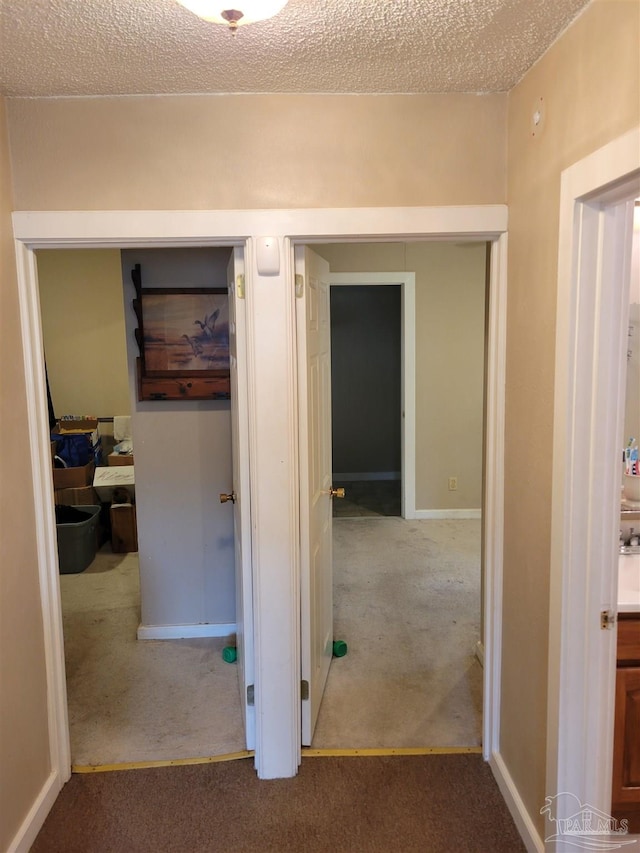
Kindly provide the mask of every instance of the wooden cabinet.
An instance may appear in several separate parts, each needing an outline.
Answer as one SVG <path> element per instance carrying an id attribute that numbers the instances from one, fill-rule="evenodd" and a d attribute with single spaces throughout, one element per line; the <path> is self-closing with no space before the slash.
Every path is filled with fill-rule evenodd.
<path id="1" fill-rule="evenodd" d="M 618 631 L 613 772 L 612 811 L 615 817 L 629 819 L 629 832 L 640 832 L 640 614 L 619 614 Z"/>
<path id="2" fill-rule="evenodd" d="M 168 400 L 218 400 L 230 398 L 230 382 L 229 377 L 197 376 L 185 373 L 179 376 L 161 376 L 145 374 L 143 368 L 141 359 L 137 358 L 138 400 L 143 401 Z"/>

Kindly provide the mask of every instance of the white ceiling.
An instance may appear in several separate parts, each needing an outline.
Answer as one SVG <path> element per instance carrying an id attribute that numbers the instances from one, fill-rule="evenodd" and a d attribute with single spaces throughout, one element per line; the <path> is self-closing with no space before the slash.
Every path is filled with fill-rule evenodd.
<path id="1" fill-rule="evenodd" d="M 241 92 L 392 93 L 496 92 L 510 90 L 590 0 L 292 0 L 274 20 L 241 27 L 234 38 L 224 27 L 202 21 L 173 0 L 0 0 L 0 92 L 9 96 L 31 96 Z"/>

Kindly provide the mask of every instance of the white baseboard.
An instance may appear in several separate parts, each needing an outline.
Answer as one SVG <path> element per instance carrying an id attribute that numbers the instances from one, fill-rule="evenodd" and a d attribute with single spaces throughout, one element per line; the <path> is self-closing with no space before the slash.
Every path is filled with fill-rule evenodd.
<path id="1" fill-rule="evenodd" d="M 339 473 L 333 472 L 332 476 L 334 480 L 338 482 L 343 481 L 371 481 L 386 480 L 393 481 L 401 479 L 401 472 L 391 471 L 383 472 L 365 472 Z"/>
<path id="2" fill-rule="evenodd" d="M 475 650 L 475 654 L 480 664 L 484 669 L 484 646 L 481 640 L 478 640 L 476 644 Z"/>
<path id="3" fill-rule="evenodd" d="M 139 625 L 137 632 L 137 639 L 142 640 L 206 638 L 226 638 L 235 635 L 237 627 L 235 623 L 219 623 L 215 624 L 201 623 L 197 624 L 169 625 L 160 626 L 148 625 Z"/>
<path id="4" fill-rule="evenodd" d="M 35 840 L 61 789 L 62 785 L 58 773 L 54 770 L 49 775 L 23 822 L 8 847 L 8 853 L 28 853 Z"/>
<path id="5" fill-rule="evenodd" d="M 489 764 L 498 785 L 500 791 L 515 823 L 518 831 L 529 853 L 544 853 L 545 845 L 537 830 L 522 800 L 515 784 L 500 754 L 493 752 L 489 760 Z"/>
<path id="6" fill-rule="evenodd" d="M 422 510 L 416 509 L 413 518 L 420 520 L 425 519 L 463 520 L 466 519 L 481 519 L 481 509 L 433 509 Z"/>

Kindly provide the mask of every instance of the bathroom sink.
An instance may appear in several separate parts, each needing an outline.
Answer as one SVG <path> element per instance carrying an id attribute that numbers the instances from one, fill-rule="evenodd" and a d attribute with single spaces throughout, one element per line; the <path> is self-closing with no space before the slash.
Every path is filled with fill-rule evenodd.
<path id="1" fill-rule="evenodd" d="M 618 608 L 619 612 L 640 612 L 640 553 L 619 554 L 618 599 Z"/>

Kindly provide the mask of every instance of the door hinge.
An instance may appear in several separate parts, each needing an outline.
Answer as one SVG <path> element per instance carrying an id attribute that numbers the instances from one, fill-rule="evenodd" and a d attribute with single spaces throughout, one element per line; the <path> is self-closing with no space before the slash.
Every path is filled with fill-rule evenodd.
<path id="1" fill-rule="evenodd" d="M 239 299 L 245 299 L 245 274 L 239 274 L 236 278 L 236 292 Z"/>
<path id="2" fill-rule="evenodd" d="M 304 276 L 301 274 L 295 274 L 295 294 L 296 298 L 300 298 L 303 296 L 304 288 Z"/>
<path id="3" fill-rule="evenodd" d="M 301 700 L 305 701 L 309 699 L 309 682 L 305 680 L 301 680 Z"/>
<path id="4" fill-rule="evenodd" d="M 247 695 L 247 706 L 255 706 L 255 696 L 254 685 L 247 685 L 246 691 Z"/>
<path id="5" fill-rule="evenodd" d="M 609 610 L 603 610 L 600 615 L 601 617 L 601 630 L 611 630 L 615 626 L 616 622 L 616 615 L 615 611 Z"/>

